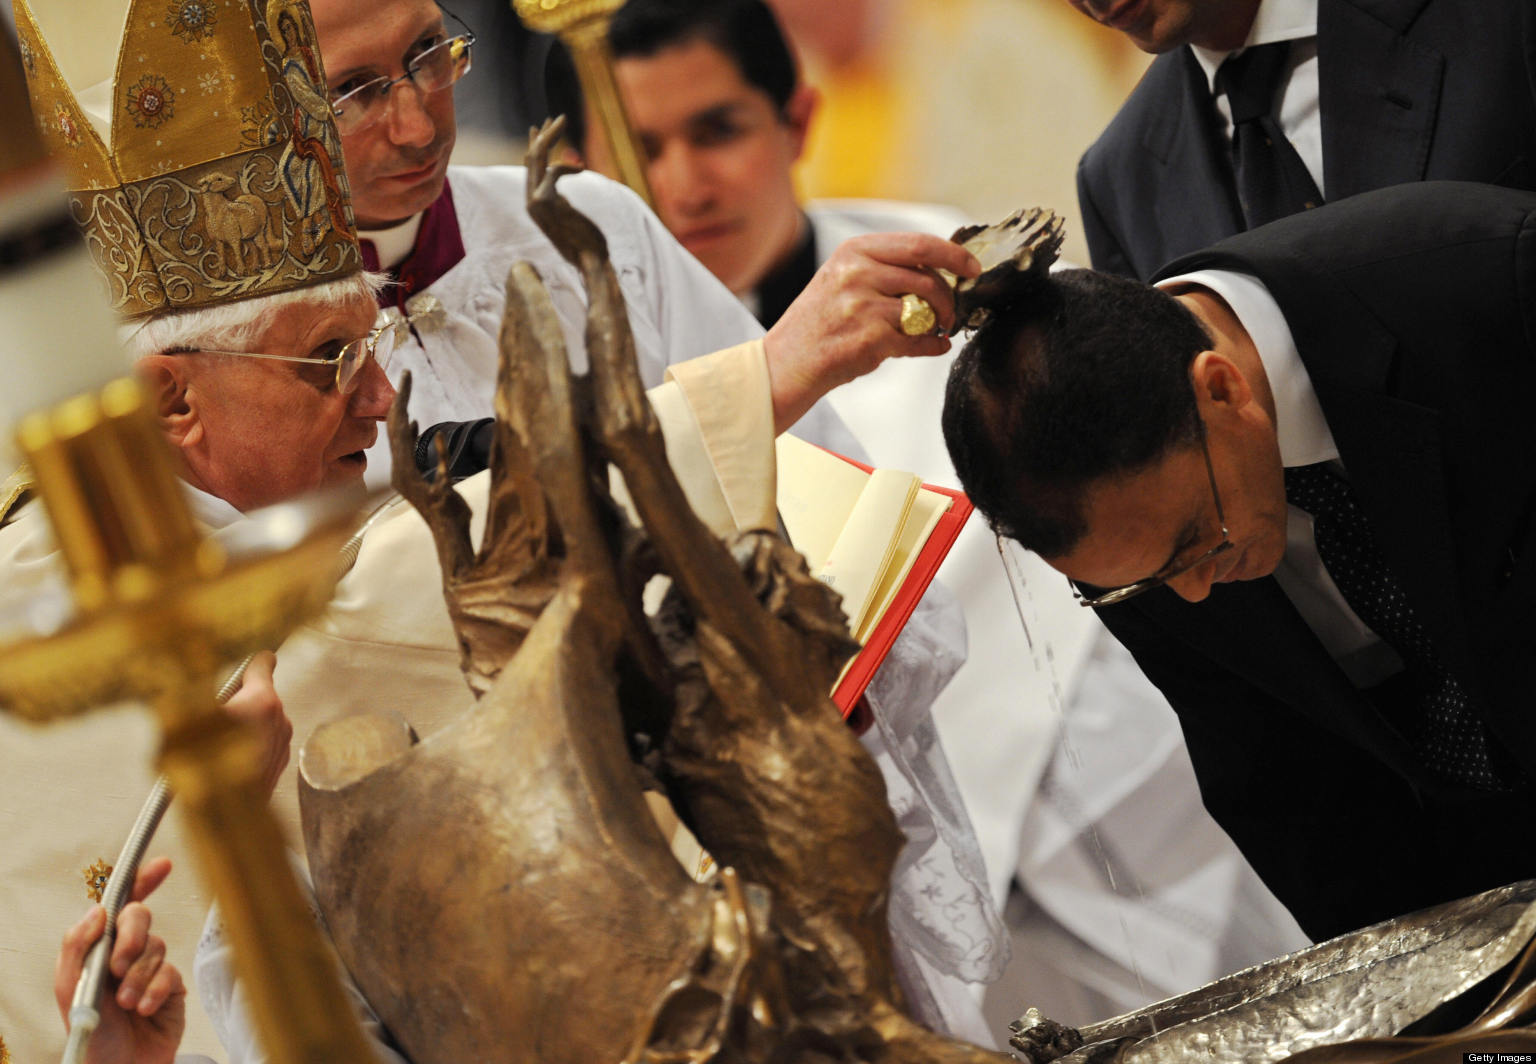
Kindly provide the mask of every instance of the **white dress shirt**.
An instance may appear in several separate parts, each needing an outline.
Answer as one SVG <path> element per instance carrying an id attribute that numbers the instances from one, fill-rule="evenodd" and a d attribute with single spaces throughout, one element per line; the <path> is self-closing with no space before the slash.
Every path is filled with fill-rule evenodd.
<path id="1" fill-rule="evenodd" d="M 1243 46 L 1230 52 L 1215 51 L 1192 45 L 1192 50 L 1203 71 L 1221 117 L 1226 138 L 1230 142 L 1233 131 L 1230 105 L 1225 94 L 1217 94 L 1215 84 L 1217 70 L 1226 58 L 1249 47 L 1283 41 L 1292 41 L 1287 72 L 1283 80 L 1277 117 L 1282 130 L 1302 159 L 1320 192 L 1327 198 L 1323 170 L 1317 48 L 1317 0 L 1263 0 Z"/>

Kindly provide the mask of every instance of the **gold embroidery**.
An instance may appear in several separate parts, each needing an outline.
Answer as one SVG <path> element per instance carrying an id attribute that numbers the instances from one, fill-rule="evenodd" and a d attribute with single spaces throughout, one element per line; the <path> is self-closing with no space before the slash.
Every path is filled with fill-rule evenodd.
<path id="1" fill-rule="evenodd" d="M 66 144 L 72 147 L 78 147 L 80 143 L 79 131 L 74 119 L 67 108 L 60 106 L 56 112 L 56 120 L 60 135 Z"/>
<path id="2" fill-rule="evenodd" d="M 175 93 L 169 83 L 162 77 L 152 74 L 147 74 L 127 90 L 125 97 L 125 106 L 138 128 L 156 128 L 175 114 Z"/>
<path id="3" fill-rule="evenodd" d="M 4 1041 L 3 1037 L 0 1037 L 0 1064 L 12 1064 L 12 1059 L 9 1050 Z"/>
<path id="4" fill-rule="evenodd" d="M 27 82 L 35 114 L 49 116 L 43 138 L 69 169 L 72 208 L 108 284 L 114 309 L 130 317 L 215 305 L 246 297 L 273 294 L 347 276 L 363 268 L 353 231 L 349 191 L 312 23 L 305 3 L 290 0 L 130 0 L 114 85 L 115 114 L 109 146 L 83 112 L 25 0 L 16 0 L 17 31 L 30 57 Z"/>
<path id="5" fill-rule="evenodd" d="M 203 0 L 172 0 L 168 8 L 167 19 L 174 34 L 188 43 L 213 37 L 217 18 L 215 9 Z"/>
<path id="6" fill-rule="evenodd" d="M 104 859 L 98 859 L 95 863 L 83 870 L 87 896 L 94 902 L 101 902 L 104 892 L 113 869 Z"/>

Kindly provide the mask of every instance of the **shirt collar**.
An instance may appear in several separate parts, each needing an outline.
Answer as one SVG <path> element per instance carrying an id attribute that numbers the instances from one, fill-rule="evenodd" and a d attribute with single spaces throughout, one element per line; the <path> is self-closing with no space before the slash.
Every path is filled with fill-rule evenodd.
<path id="1" fill-rule="evenodd" d="M 227 527 L 244 518 L 242 512 L 223 499 L 202 490 L 183 481 L 183 487 L 193 518 L 208 529 L 217 530 Z"/>
<path id="2" fill-rule="evenodd" d="M 443 190 L 439 197 L 415 218 L 414 240 L 407 254 L 389 269 L 394 283 L 383 287 L 378 296 L 381 307 L 395 307 L 403 309 L 410 298 L 433 284 L 464 259 L 466 253 L 449 182 L 445 180 Z M 365 266 L 372 271 L 385 266 L 381 259 L 381 246 L 374 245 L 371 239 L 364 239 L 362 245 Z M 393 240 L 395 231 L 410 225 L 410 220 L 386 231 Z"/>
<path id="3" fill-rule="evenodd" d="M 1191 44 L 1191 49 L 1206 78 L 1209 89 L 1214 96 L 1216 71 L 1228 56 L 1247 48 L 1269 43 L 1310 39 L 1317 35 L 1317 0 L 1262 0 L 1248 36 L 1240 48 L 1230 51 L 1215 51 Z"/>
<path id="4" fill-rule="evenodd" d="M 1284 315 L 1261 281 L 1248 273 L 1207 269 L 1170 278 L 1157 284 L 1162 289 L 1193 284 L 1210 290 L 1226 302 L 1257 349 L 1275 404 L 1276 428 L 1283 466 L 1292 467 L 1339 459 L 1339 453 Z"/>
<path id="5" fill-rule="evenodd" d="M 384 270 L 394 270 L 413 250 L 426 212 L 422 211 L 391 227 L 377 230 L 359 231 L 359 239 L 373 244 L 375 264 L 371 269 Z"/>
<path id="6" fill-rule="evenodd" d="M 789 256 L 765 276 L 751 293 L 753 300 L 747 305 L 754 315 L 765 328 L 772 327 L 809 283 L 818 268 L 818 248 L 813 229 L 802 213 L 801 222 L 801 234 Z"/>

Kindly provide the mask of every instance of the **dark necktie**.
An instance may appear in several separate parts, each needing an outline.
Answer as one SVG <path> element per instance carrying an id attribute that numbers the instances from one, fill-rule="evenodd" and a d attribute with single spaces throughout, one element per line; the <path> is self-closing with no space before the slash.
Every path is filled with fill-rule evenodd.
<path id="1" fill-rule="evenodd" d="M 1323 200 L 1306 166 L 1272 114 L 1288 56 L 1289 42 L 1277 42 L 1250 48 L 1224 61 L 1216 72 L 1216 92 L 1225 94 L 1231 107 L 1233 126 L 1232 154 L 1236 185 L 1248 229 L 1319 205 Z"/>
<path id="2" fill-rule="evenodd" d="M 1360 619 L 1399 654 L 1405 663 L 1414 703 L 1394 717 L 1423 764 L 1448 780 L 1482 790 L 1506 789 L 1491 763 L 1488 735 L 1463 688 L 1441 661 L 1430 636 L 1418 618 L 1380 550 L 1368 520 L 1360 510 L 1347 483 L 1324 464 L 1284 469 L 1287 501 L 1313 515 L 1317 552 L 1341 594 Z"/>

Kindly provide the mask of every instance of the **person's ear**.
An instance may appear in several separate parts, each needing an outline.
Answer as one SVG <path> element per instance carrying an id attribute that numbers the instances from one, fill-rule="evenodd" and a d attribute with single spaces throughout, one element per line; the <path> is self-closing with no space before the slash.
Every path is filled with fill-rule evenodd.
<path id="1" fill-rule="evenodd" d="M 1231 359 L 1213 350 L 1208 350 L 1197 354 L 1190 367 L 1191 382 L 1202 416 L 1208 416 L 1222 410 L 1239 411 L 1253 400 L 1252 386 L 1240 369 Z"/>
<path id="2" fill-rule="evenodd" d="M 191 368 L 185 359 L 176 355 L 157 354 L 140 358 L 136 367 L 140 379 L 154 401 L 157 420 L 171 444 L 181 450 L 190 449 L 200 443 L 203 435 L 203 426 L 199 414 L 197 396 L 193 386 Z"/>
<path id="3" fill-rule="evenodd" d="M 820 103 L 820 93 L 813 87 L 802 82 L 795 90 L 782 109 L 783 119 L 792 136 L 794 159 L 798 160 L 803 153 L 811 122 Z"/>

